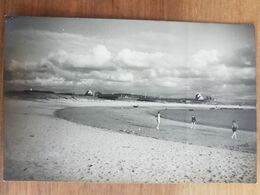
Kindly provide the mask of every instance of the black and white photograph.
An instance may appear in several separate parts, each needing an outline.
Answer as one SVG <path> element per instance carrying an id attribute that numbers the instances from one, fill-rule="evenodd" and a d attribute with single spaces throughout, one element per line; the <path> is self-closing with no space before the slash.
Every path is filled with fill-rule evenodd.
<path id="1" fill-rule="evenodd" d="M 255 27 L 249 24 L 198 23 L 170 21 L 50 17 L 21 17 L 6 17 L 4 27 L 4 179 L 26 181 L 73 181 L 123 183 L 256 183 L 256 60 Z"/>

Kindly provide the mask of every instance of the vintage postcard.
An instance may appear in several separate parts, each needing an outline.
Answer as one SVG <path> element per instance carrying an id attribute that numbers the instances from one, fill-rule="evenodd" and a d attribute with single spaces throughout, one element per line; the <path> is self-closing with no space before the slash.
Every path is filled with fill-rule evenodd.
<path id="1" fill-rule="evenodd" d="M 256 183 L 256 51 L 254 26 L 247 24 L 223 24 L 138 20 L 36 17 L 7 17 L 5 21 L 4 40 L 4 180 L 32 180 L 134 183 L 202 183 L 213 182 Z"/>

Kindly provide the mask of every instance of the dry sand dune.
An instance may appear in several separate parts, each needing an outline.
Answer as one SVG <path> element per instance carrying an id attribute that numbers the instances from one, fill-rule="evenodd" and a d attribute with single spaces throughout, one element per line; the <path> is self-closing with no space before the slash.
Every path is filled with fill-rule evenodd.
<path id="1" fill-rule="evenodd" d="M 174 182 L 256 182 L 256 155 L 252 152 L 233 151 L 228 149 L 186 144 L 163 140 L 131 134 L 119 133 L 85 125 L 78 124 L 54 117 L 54 112 L 59 109 L 63 109 L 68 106 L 73 106 L 106 105 L 106 102 L 100 102 L 70 103 L 55 101 L 37 101 L 5 100 L 5 134 L 4 154 L 5 158 L 4 167 L 4 178 L 8 180 L 76 180 L 107 182 L 161 182 L 165 183 Z M 116 103 L 111 106 L 117 106 L 124 103 Z M 132 105 L 128 101 L 125 105 Z"/>

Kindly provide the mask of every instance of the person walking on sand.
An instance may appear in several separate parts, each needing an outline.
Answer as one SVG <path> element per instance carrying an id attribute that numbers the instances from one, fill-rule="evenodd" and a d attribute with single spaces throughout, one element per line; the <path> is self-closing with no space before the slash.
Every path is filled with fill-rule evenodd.
<path id="1" fill-rule="evenodd" d="M 160 112 L 158 112 L 157 115 L 157 128 L 156 126 L 157 130 L 159 130 L 160 122 L 160 117 L 161 119 Z"/>
<path id="2" fill-rule="evenodd" d="M 231 137 L 232 139 L 236 139 L 237 141 L 237 133 L 236 133 L 238 129 L 238 125 L 234 119 L 232 122 L 232 129 L 233 133 Z"/>
<path id="3" fill-rule="evenodd" d="M 196 124 L 196 117 L 193 115 L 191 118 L 191 123 L 192 121 L 191 128 L 194 128 Z"/>

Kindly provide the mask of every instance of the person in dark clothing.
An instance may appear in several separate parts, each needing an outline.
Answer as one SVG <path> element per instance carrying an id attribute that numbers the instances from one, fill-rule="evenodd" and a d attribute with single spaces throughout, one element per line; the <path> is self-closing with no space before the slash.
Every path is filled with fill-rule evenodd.
<path id="1" fill-rule="evenodd" d="M 191 128 L 194 128 L 196 124 L 196 117 L 194 115 L 191 117 L 191 121 L 192 123 Z"/>
<path id="2" fill-rule="evenodd" d="M 231 126 L 233 134 L 232 134 L 231 138 L 233 139 L 237 139 L 237 133 L 236 133 L 238 129 L 238 125 L 236 121 L 234 119 L 232 122 L 232 126 Z"/>

